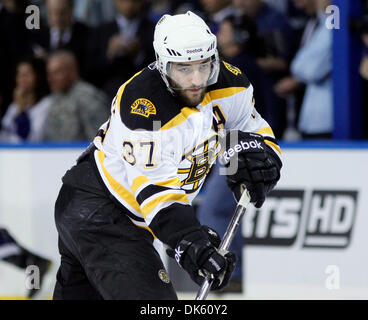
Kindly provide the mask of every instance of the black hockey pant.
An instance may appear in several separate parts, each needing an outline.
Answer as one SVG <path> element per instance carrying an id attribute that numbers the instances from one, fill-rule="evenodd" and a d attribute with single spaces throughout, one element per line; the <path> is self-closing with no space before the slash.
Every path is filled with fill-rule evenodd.
<path id="1" fill-rule="evenodd" d="M 68 300 L 77 299 L 81 300 L 94 299 L 125 300 L 146 299 L 177 299 L 172 283 L 162 276 L 166 272 L 158 253 L 152 245 L 153 237 L 146 229 L 136 227 L 124 213 L 122 207 L 112 200 L 96 173 L 91 159 L 80 163 L 67 172 L 63 179 L 64 182 L 55 205 L 55 221 L 59 236 L 59 249 L 61 257 L 61 264 L 57 273 L 57 281 L 54 292 L 54 300 L 64 299 Z"/>

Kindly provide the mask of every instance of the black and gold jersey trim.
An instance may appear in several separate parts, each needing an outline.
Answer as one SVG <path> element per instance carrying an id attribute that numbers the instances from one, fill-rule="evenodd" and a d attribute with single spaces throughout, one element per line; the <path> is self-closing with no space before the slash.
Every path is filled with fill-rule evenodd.
<path id="1" fill-rule="evenodd" d="M 139 193 L 136 197 L 137 200 L 140 206 L 145 200 L 146 200 L 156 194 L 166 191 L 173 191 L 178 189 L 174 189 L 167 187 L 150 184 L 142 190 Z"/>
<path id="2" fill-rule="evenodd" d="M 218 80 L 216 83 L 208 87 L 208 92 L 221 89 L 238 88 L 247 88 L 250 86 L 250 82 L 246 76 L 243 72 L 235 72 L 237 73 L 232 72 L 230 66 L 234 69 L 241 71 L 236 67 L 231 65 L 223 61 L 221 61 L 220 66 L 220 70 Z"/>
<path id="3" fill-rule="evenodd" d="M 181 111 L 185 106 L 181 105 L 177 99 L 169 93 L 159 73 L 156 69 L 153 70 L 146 68 L 127 82 L 124 89 L 119 92 L 120 96 L 117 101 L 119 108 L 122 121 L 129 129 L 133 130 L 138 129 L 142 129 L 151 131 L 159 129 L 176 116 L 181 113 Z M 159 121 L 160 126 L 153 123 Z"/>
<path id="4" fill-rule="evenodd" d="M 272 143 L 277 145 L 278 147 L 278 143 L 276 139 L 272 137 L 266 136 L 265 135 L 264 139 L 267 144 L 267 140 L 268 142 L 272 142 Z"/>
<path id="5" fill-rule="evenodd" d="M 174 96 L 169 92 L 159 73 L 156 69 L 145 68 L 130 79 L 119 89 L 118 96 L 116 101 L 121 118 L 125 126 L 132 130 L 138 129 L 142 129 L 150 131 L 157 130 L 165 130 L 176 126 L 185 121 L 191 115 L 200 111 L 195 108 L 190 108 L 184 105 Z M 224 62 L 221 62 L 219 75 L 217 83 L 208 87 L 205 97 L 201 105 L 205 105 L 213 100 L 231 96 L 245 90 L 250 86 L 250 82 L 242 72 L 234 72 L 230 70 L 239 70 L 235 67 L 226 67 Z"/>

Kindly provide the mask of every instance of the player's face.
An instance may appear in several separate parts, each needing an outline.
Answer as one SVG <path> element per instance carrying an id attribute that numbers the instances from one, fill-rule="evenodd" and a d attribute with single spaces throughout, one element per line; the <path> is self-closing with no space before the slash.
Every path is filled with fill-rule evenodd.
<path id="1" fill-rule="evenodd" d="M 204 59 L 199 61 L 180 63 L 172 63 L 170 67 L 169 78 L 172 87 L 175 88 L 175 91 L 180 99 L 183 100 L 184 104 L 190 107 L 194 107 L 201 103 L 205 95 L 207 82 L 211 74 L 212 66 L 210 59 Z"/>

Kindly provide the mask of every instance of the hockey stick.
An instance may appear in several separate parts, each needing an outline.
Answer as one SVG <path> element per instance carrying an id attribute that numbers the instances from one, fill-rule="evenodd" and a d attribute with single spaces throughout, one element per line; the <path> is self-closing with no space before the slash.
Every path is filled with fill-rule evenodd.
<path id="1" fill-rule="evenodd" d="M 234 214 L 228 226 L 224 236 L 220 244 L 219 249 L 219 253 L 223 253 L 227 252 L 236 233 L 242 218 L 250 201 L 249 192 L 245 188 L 238 203 Z M 207 276 L 204 281 L 201 287 L 196 296 L 196 300 L 205 300 L 209 292 L 213 280 L 208 276 Z"/>

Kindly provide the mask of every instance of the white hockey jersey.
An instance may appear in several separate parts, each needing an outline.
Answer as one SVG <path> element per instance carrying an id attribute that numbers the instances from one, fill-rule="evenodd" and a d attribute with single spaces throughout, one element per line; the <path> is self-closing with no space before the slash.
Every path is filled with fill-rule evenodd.
<path id="1" fill-rule="evenodd" d="M 170 232 L 175 232 L 185 225 L 183 216 L 186 211 L 192 210 L 191 203 L 200 190 L 209 171 L 219 154 L 221 147 L 217 136 L 225 130 L 235 129 L 262 134 L 266 142 L 278 156 L 281 156 L 281 151 L 268 124 L 257 112 L 254 105 L 253 88 L 244 74 L 237 68 L 225 62 L 221 62 L 220 74 L 217 83 L 209 87 L 203 101 L 195 108 L 185 107 L 169 93 L 156 68 L 145 68 L 120 87 L 111 107 L 111 118 L 100 128 L 99 135 L 93 140 L 97 150 L 93 151 L 98 170 L 108 190 L 126 210 L 125 211 L 134 224 L 147 230 L 164 242 Z M 168 228 L 165 236 L 159 237 L 164 228 Z M 172 220 L 177 220 L 177 228 L 169 226 L 176 224 Z"/>

